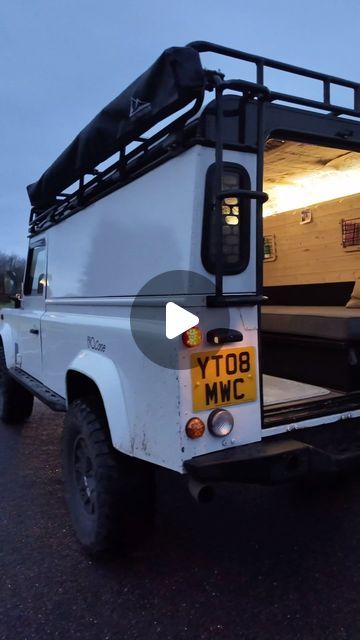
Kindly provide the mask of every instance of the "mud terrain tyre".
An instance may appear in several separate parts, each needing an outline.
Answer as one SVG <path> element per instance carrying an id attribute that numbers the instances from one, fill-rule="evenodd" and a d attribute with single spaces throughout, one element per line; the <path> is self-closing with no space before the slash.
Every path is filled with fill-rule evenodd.
<path id="1" fill-rule="evenodd" d="M 155 505 L 155 471 L 152 465 L 119 453 L 113 448 L 102 403 L 96 398 L 86 397 L 74 401 L 70 406 L 65 418 L 63 440 L 63 471 L 66 499 L 77 538 L 86 552 L 93 556 L 103 556 L 116 551 L 127 551 L 137 543 L 151 530 Z"/>
<path id="2" fill-rule="evenodd" d="M 33 395 L 10 376 L 6 364 L 4 349 L 0 341 L 0 420 L 8 424 L 21 424 L 29 418 L 32 412 L 34 399 Z"/>

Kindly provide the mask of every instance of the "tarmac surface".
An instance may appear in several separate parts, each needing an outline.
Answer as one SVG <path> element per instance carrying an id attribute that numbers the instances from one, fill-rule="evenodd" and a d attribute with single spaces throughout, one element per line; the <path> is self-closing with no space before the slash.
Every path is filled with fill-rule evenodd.
<path id="1" fill-rule="evenodd" d="M 36 403 L 34 415 L 22 429 L 0 425 L 0 640 L 82 639 L 145 639 L 190 639 L 263 640 L 267 639 L 336 640 L 360 639 L 360 474 L 336 486 L 300 490 L 290 486 L 274 487 L 220 486 L 214 503 L 199 506 L 189 494 L 181 478 L 161 469 L 158 474 L 158 509 L 154 533 L 142 548 L 125 558 L 120 556 L 111 562 L 97 564 L 84 556 L 73 536 L 62 494 L 60 455 L 62 417 Z"/>

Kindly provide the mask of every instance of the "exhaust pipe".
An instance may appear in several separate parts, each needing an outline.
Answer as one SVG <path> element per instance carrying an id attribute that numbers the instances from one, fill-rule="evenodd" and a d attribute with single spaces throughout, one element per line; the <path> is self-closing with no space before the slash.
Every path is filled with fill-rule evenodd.
<path id="1" fill-rule="evenodd" d="M 214 488 L 210 485 L 206 485 L 190 477 L 188 484 L 189 491 L 196 501 L 203 504 L 208 503 L 212 501 L 214 497 Z"/>

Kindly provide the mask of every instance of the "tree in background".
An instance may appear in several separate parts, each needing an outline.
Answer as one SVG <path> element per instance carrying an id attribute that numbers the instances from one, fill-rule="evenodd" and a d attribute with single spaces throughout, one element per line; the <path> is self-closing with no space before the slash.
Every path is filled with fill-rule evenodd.
<path id="1" fill-rule="evenodd" d="M 14 295 L 20 292 L 20 289 L 25 267 L 25 259 L 15 254 L 10 255 L 0 251 L 0 301 L 5 298 L 8 298 L 8 294 Z"/>

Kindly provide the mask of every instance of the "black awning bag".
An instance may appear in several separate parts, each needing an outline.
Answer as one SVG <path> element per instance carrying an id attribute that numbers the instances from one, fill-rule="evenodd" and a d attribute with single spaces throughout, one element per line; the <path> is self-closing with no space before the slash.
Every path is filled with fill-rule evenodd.
<path id="1" fill-rule="evenodd" d="M 154 64 L 123 92 L 106 106 L 77 136 L 65 150 L 44 173 L 39 180 L 27 187 L 30 202 L 35 209 L 43 210 L 56 203 L 56 197 L 87 172 L 91 173 L 96 166 L 138 137 L 147 130 L 168 116 L 183 108 L 202 95 L 205 82 L 205 74 L 201 64 L 199 53 L 190 47 L 173 47 L 164 51 Z"/>

